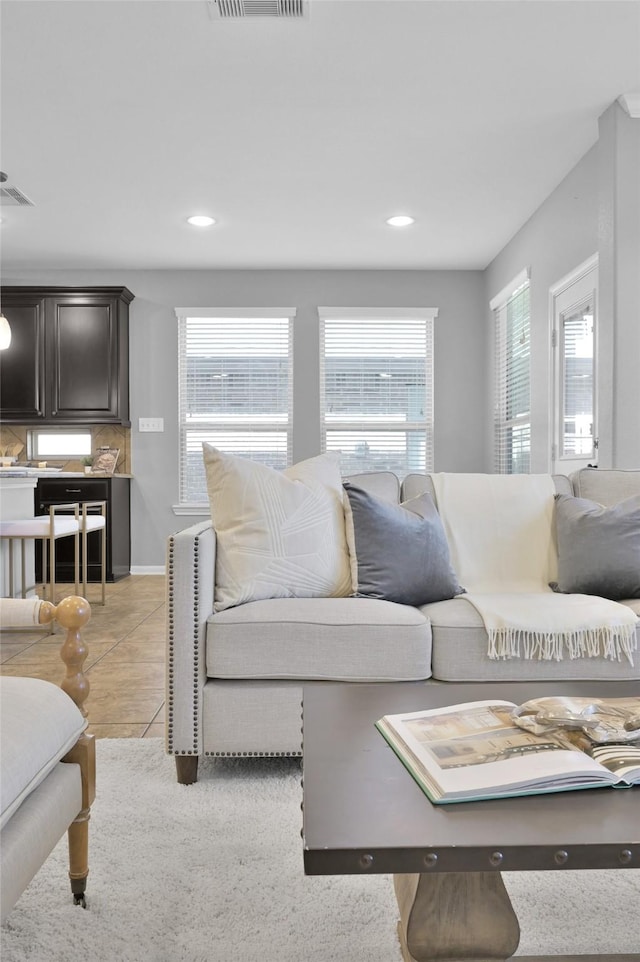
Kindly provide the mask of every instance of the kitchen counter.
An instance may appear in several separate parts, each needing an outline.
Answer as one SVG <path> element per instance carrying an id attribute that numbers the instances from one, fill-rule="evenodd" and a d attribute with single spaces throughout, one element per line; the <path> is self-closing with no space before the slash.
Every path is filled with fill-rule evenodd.
<path id="1" fill-rule="evenodd" d="M 37 479 L 40 478 L 101 478 L 110 477 L 133 478 L 131 474 L 118 473 L 110 475 L 105 472 L 86 474 L 83 472 L 70 472 L 60 471 L 53 469 L 43 469 L 24 466 L 26 467 L 20 467 L 0 468 L 0 480 L 5 480 L 15 478 L 23 478 L 28 477 Z"/>

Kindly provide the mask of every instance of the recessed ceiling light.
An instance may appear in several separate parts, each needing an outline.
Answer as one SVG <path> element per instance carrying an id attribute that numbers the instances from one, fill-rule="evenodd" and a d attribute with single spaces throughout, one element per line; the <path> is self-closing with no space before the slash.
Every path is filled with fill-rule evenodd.
<path id="1" fill-rule="evenodd" d="M 410 225 L 414 223 L 414 219 L 410 216 L 406 215 L 397 215 L 387 219 L 386 222 L 389 226 L 398 227 L 405 227 Z"/>
<path id="2" fill-rule="evenodd" d="M 206 227 L 211 226 L 215 224 L 215 220 L 211 217 L 206 215 L 194 215 L 187 218 L 188 223 L 193 226 L 200 227 Z"/>

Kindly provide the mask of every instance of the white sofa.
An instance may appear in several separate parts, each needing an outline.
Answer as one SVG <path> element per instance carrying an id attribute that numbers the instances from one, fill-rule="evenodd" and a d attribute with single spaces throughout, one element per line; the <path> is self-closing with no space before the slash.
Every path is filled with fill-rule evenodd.
<path id="1" fill-rule="evenodd" d="M 479 614 L 463 595 L 417 608 L 369 598 L 292 598 L 250 602 L 214 613 L 216 536 L 210 519 L 178 532 L 168 540 L 167 571 L 166 749 L 175 756 L 179 782 L 195 782 L 200 755 L 301 755 L 301 690 L 307 681 L 375 682 L 427 680 L 439 681 L 588 680 L 640 679 L 640 655 L 633 662 L 590 657 L 553 661 L 517 659 L 492 660 L 487 657 L 487 634 Z M 640 492 L 640 471 L 610 471 L 587 468 L 570 477 L 554 476 L 557 492 L 580 496 L 609 506 Z M 434 489 L 429 475 L 408 475 L 401 486 L 394 474 L 383 472 L 357 476 L 357 485 L 395 504 Z M 640 616 L 640 598 L 625 602 Z"/>

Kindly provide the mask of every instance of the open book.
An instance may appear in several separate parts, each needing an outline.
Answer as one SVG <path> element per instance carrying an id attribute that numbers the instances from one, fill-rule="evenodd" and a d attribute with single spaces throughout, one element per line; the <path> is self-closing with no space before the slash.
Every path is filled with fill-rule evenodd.
<path id="1" fill-rule="evenodd" d="M 640 742 L 594 744 L 582 730 L 560 729 L 536 734 L 521 727 L 516 720 L 519 706 L 507 701 L 490 700 L 466 703 L 444 708 L 385 716 L 376 722 L 376 726 L 429 798 L 438 804 L 606 786 L 627 787 L 640 783 Z M 609 701 L 624 702 L 630 718 L 640 713 L 640 699 L 616 699 Z"/>

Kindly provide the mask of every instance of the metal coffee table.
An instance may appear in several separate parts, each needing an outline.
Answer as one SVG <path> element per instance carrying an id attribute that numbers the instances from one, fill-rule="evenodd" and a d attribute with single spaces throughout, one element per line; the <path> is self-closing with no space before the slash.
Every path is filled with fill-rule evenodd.
<path id="1" fill-rule="evenodd" d="M 373 725 L 383 715 L 496 697 L 519 703 L 542 695 L 565 694 L 607 697 L 638 696 L 640 682 L 459 684 L 430 682 L 389 684 L 354 684 L 314 683 L 305 686 L 303 700 L 303 824 L 305 874 L 393 874 L 400 915 L 398 930 L 405 962 L 424 962 L 508 959 L 519 943 L 520 928 L 500 874 L 504 871 L 640 868 L 640 788 L 621 790 L 606 788 L 439 806 L 432 805 Z M 640 960 L 635 955 L 579 956 L 583 960 Z"/>

